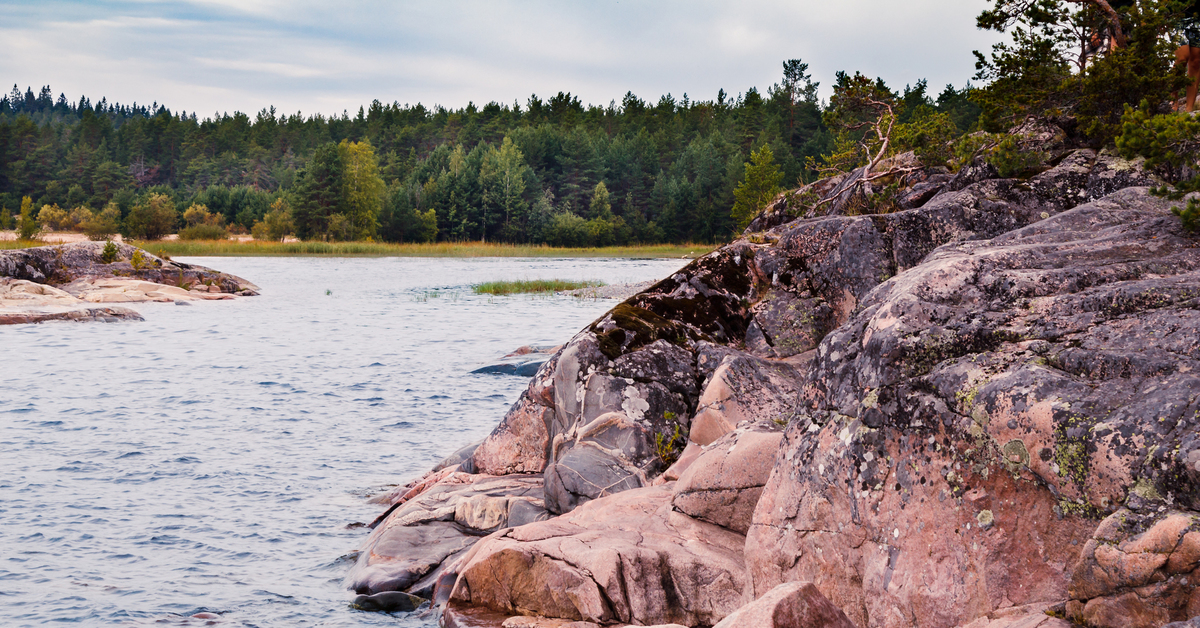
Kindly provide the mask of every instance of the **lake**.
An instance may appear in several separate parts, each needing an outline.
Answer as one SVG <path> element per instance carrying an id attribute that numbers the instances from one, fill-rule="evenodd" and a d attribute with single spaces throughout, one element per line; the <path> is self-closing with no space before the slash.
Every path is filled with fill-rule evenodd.
<path id="1" fill-rule="evenodd" d="M 666 277 L 687 260 L 465 259 L 181 258 L 243 277 L 261 286 L 262 296 L 192 305 L 135 304 L 145 323 L 61 323 L 0 327 L 0 615 L 5 626 L 80 625 L 204 625 L 191 614 L 217 612 L 228 626 L 434 626 L 428 617 L 363 613 L 347 606 L 353 595 L 340 587 L 352 555 L 369 531 L 349 524 L 372 521 L 383 509 L 365 501 L 376 490 L 417 477 L 448 454 L 488 434 L 525 387 L 526 378 L 468 372 L 525 344 L 561 344 L 617 302 L 560 296 L 474 296 L 471 284 L 502 279 L 595 279 L 617 284 Z"/>

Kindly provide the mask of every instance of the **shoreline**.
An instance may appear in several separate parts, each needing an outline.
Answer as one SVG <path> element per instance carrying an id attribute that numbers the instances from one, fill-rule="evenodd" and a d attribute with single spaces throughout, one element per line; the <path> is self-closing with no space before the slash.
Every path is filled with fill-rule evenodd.
<path id="1" fill-rule="evenodd" d="M 150 241 L 128 240 L 128 243 L 160 256 L 221 257 L 444 257 L 452 258 L 505 257 L 558 258 L 694 259 L 715 250 L 719 244 L 667 244 L 620 246 L 597 248 L 559 248 L 540 245 L 519 245 L 477 242 L 416 244 L 401 244 L 374 242 L 321 242 L 317 241 L 273 242 L 233 239 L 221 241 L 184 241 L 175 239 Z M 32 242 L 17 242 L 12 232 L 0 232 L 0 250 L 20 249 L 86 240 L 77 234 L 63 232 L 42 234 L 43 239 Z"/>

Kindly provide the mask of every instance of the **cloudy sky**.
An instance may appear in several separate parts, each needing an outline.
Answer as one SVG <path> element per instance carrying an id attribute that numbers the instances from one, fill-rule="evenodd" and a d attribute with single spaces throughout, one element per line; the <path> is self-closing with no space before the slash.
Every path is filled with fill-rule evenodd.
<path id="1" fill-rule="evenodd" d="M 81 95 L 126 103 L 158 103 L 204 116 L 238 110 L 252 113 L 273 104 L 280 112 L 339 113 L 373 101 L 434 104 L 455 108 L 475 103 L 525 101 L 533 92 L 544 98 L 561 90 L 577 94 L 585 103 L 606 104 L 630 91 L 651 102 L 664 93 L 710 101 L 721 87 L 734 95 L 756 85 L 761 91 L 779 80 L 783 59 L 800 58 L 808 62 L 826 97 L 835 70 L 861 71 L 898 87 L 925 77 L 935 94 L 948 82 L 961 86 L 973 75 L 972 49 L 987 50 L 996 36 L 976 30 L 973 17 L 990 3 L 985 0 L 597 0 L 591 2 L 526 0 L 325 1 L 285 0 L 3 0 L 0 13 L 0 85 L 46 86 L 75 100 Z"/>

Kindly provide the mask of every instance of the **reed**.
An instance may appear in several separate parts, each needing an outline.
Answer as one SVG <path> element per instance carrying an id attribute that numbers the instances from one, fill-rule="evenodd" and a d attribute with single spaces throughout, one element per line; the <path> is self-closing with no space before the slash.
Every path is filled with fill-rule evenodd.
<path id="1" fill-rule="evenodd" d="M 578 281 L 555 279 L 548 280 L 540 279 L 533 280 L 520 280 L 487 282 L 473 286 L 474 294 L 508 295 L 515 294 L 556 292 L 583 288 L 604 286 L 604 282 L 598 281 Z"/>

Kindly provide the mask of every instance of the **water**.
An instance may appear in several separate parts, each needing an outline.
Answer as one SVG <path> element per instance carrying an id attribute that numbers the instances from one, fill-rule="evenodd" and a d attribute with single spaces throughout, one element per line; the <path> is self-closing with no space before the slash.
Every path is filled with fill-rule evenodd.
<path id="1" fill-rule="evenodd" d="M 468 371 L 525 344 L 561 344 L 614 303 L 568 297 L 474 296 L 469 284 L 488 280 L 536 278 L 596 279 L 618 283 L 664 277 L 683 265 L 683 260 L 515 260 L 225 258 L 187 260 L 243 276 L 263 288 L 259 297 L 181 307 L 169 304 L 136 305 L 146 322 L 113 324 L 56 323 L 0 328 L 0 623 L 6 626 L 79 625 L 205 625 L 189 616 L 205 611 L 221 614 L 221 626 L 432 626 L 429 618 L 356 612 L 340 583 L 367 530 L 347 524 L 371 521 L 382 509 L 365 501 L 371 491 L 418 476 L 446 455 L 488 433 L 527 383 L 515 376 L 471 375 Z"/>

